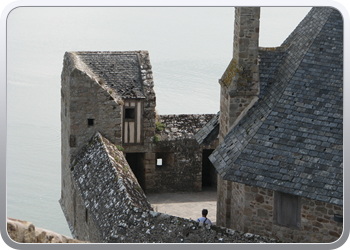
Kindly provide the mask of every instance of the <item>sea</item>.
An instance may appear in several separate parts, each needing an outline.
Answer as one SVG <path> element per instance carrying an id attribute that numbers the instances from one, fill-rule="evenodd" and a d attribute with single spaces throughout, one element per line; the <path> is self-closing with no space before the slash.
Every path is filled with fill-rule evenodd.
<path id="1" fill-rule="evenodd" d="M 37 227 L 44 228 L 64 235 L 71 236 L 68 226 L 58 201 L 61 194 L 61 149 L 60 94 L 63 57 L 66 51 L 116 51 L 149 50 L 153 73 L 157 104 L 156 108 L 159 114 L 214 114 L 219 111 L 220 87 L 218 80 L 222 75 L 232 58 L 233 46 L 234 7 L 20 7 L 12 10 L 7 17 L 7 133 L 6 160 L 6 192 L 7 216 L 31 222 Z M 286 8 L 268 7 L 261 9 L 260 46 L 267 47 L 279 46 L 298 24 L 311 8 L 303 7 L 290 7 Z"/>

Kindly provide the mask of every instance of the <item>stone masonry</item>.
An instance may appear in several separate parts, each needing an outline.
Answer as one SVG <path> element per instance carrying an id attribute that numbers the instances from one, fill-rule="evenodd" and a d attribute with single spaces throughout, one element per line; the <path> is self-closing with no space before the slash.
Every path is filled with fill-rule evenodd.
<path id="1" fill-rule="evenodd" d="M 195 221 L 160 213 L 154 212 L 122 153 L 118 148 L 105 138 L 97 133 L 86 147 L 80 152 L 71 165 L 73 179 L 76 186 L 75 203 L 74 209 L 76 214 L 73 227 L 75 237 L 79 240 L 101 243 L 200 243 L 266 242 L 273 243 L 278 241 L 271 238 L 237 231 L 217 226 L 204 225 Z"/>
<path id="2" fill-rule="evenodd" d="M 162 158 L 164 162 L 163 166 L 156 166 L 156 175 L 155 179 L 157 192 L 172 191 L 202 191 L 203 175 L 202 168 L 205 155 L 202 151 L 213 149 L 219 144 L 217 138 L 207 145 L 199 145 L 195 138 L 195 134 L 216 115 L 201 114 L 196 115 L 159 115 L 158 121 L 165 126 L 161 131 L 157 131 L 157 135 L 159 139 L 153 150 L 157 158 Z M 211 186 L 216 187 L 216 173 L 211 163 L 208 169 L 212 178 L 209 181 Z"/>
<path id="3" fill-rule="evenodd" d="M 243 202 L 238 203 L 244 205 L 243 209 L 232 202 L 232 214 L 241 213 L 243 212 L 242 220 L 237 221 L 233 220 L 232 228 L 236 228 L 237 230 L 248 231 L 254 234 L 260 234 L 269 237 L 275 237 L 284 242 L 315 242 L 324 243 L 336 241 L 342 235 L 342 223 L 334 221 L 334 214 L 343 214 L 343 207 L 336 205 L 306 198 L 301 198 L 301 221 L 300 230 L 296 230 L 281 226 L 275 223 L 273 214 L 274 206 L 274 191 L 246 185 L 244 187 L 245 194 L 243 197 Z M 238 186 L 234 184 L 232 188 L 234 190 L 233 195 L 237 192 L 242 193 Z"/>
<path id="4" fill-rule="evenodd" d="M 259 30 L 260 16 L 260 8 L 235 8 L 235 21 L 234 30 L 233 53 L 233 57 L 225 72 L 219 81 L 221 86 L 220 105 L 220 123 L 219 142 L 223 141 L 226 135 L 232 127 L 234 127 L 247 112 L 252 105 L 258 100 L 257 96 L 260 92 L 259 76 L 258 53 Z M 225 180 L 221 180 L 218 175 L 218 191 L 218 201 L 217 218 L 218 223 L 225 220 L 222 225 L 228 226 L 231 219 L 229 206 L 230 202 L 231 184 Z"/>
<path id="5" fill-rule="evenodd" d="M 258 53 L 259 30 L 260 8 L 235 8 L 235 23 L 234 32 L 233 57 L 228 67 L 219 81 L 221 85 L 221 91 L 220 120 L 221 118 L 220 138 L 224 137 L 230 128 L 238 118 L 245 114 L 244 110 L 246 110 L 256 98 L 260 91 L 259 78 Z"/>
<path id="6" fill-rule="evenodd" d="M 202 191 L 202 185 L 209 185 L 216 186 L 215 170 L 208 159 L 209 155 L 218 144 L 217 135 L 213 133 L 209 142 L 199 146 L 194 135 L 216 115 L 168 115 L 156 116 L 156 99 L 154 89 L 153 75 L 148 52 L 142 51 L 110 52 L 78 51 L 76 52 L 65 52 L 62 75 L 61 103 L 62 143 L 62 189 L 60 202 L 73 236 L 99 243 L 107 232 L 102 230 L 105 226 L 97 225 L 90 220 L 92 211 L 88 209 L 86 203 L 92 201 L 81 198 L 86 193 L 79 191 L 82 185 L 99 181 L 99 188 L 106 188 L 103 184 L 105 180 L 99 175 L 91 180 L 88 175 L 78 176 L 87 170 L 83 168 L 77 172 L 77 162 L 79 157 L 87 148 L 91 149 L 91 138 L 97 133 L 123 152 L 123 157 L 118 155 L 117 159 L 125 159 L 129 171 L 133 173 L 139 186 L 136 188 L 145 192 Z M 93 163 L 94 159 L 86 161 L 86 169 Z"/>
<path id="7" fill-rule="evenodd" d="M 209 158 L 218 172 L 218 196 L 217 221 L 218 225 L 269 236 L 288 242 L 333 242 L 342 235 L 342 222 L 343 206 L 343 40 L 343 26 L 341 14 L 337 10 L 330 8 L 313 8 L 281 46 L 277 48 L 258 48 L 260 91 L 252 105 L 248 105 L 243 117 L 230 112 L 230 93 L 224 81 L 230 72 L 235 73 L 233 65 L 229 66 L 221 80 L 220 144 Z M 235 34 L 246 34 L 245 28 Z M 255 28 L 254 21 L 251 28 Z M 235 46 L 234 55 L 237 50 Z"/>
<path id="8" fill-rule="evenodd" d="M 67 211 L 68 220 L 73 221 L 73 199 L 74 195 L 72 179 L 69 166 L 72 161 L 81 148 L 86 145 L 94 133 L 96 128 L 101 131 L 104 131 L 104 136 L 115 143 L 121 143 L 120 139 L 121 131 L 121 99 L 117 96 L 108 92 L 107 86 L 102 83 L 99 77 L 94 74 L 74 53 L 65 53 L 64 65 L 62 75 L 61 104 L 61 118 L 62 124 L 61 128 L 62 132 L 61 142 L 62 158 L 62 175 L 61 184 L 62 188 L 61 201 Z M 88 119 L 93 119 L 94 126 L 88 125 Z M 99 111 L 104 109 L 104 113 Z"/>
<path id="9" fill-rule="evenodd" d="M 330 8 L 314 8 L 279 48 L 258 48 L 260 8 L 252 7 L 240 7 L 235 10 L 235 21 L 233 57 L 221 79 L 220 112 L 216 115 L 167 115 L 157 116 L 152 69 L 147 51 L 111 52 L 66 52 L 64 60 L 61 95 L 62 147 L 62 193 L 60 202 L 73 235 L 79 239 L 94 242 L 274 242 L 273 238 L 286 242 L 332 242 L 342 234 L 342 223 L 336 222 L 343 212 L 342 113 L 342 77 L 343 29 L 341 17 L 337 11 Z M 185 191 L 200 191 L 203 184 L 217 184 L 218 195 L 217 206 L 217 226 L 202 226 L 193 221 L 153 212 L 144 192 Z"/>

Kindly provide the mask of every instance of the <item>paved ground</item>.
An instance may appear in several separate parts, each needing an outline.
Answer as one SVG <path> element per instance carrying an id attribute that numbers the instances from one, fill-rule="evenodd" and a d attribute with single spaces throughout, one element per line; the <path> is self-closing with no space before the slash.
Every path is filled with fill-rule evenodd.
<path id="1" fill-rule="evenodd" d="M 208 209 L 208 217 L 214 225 L 216 222 L 216 190 L 212 188 L 207 188 L 200 192 L 179 192 L 175 193 L 147 194 L 147 197 L 152 206 L 155 211 L 184 218 L 196 220 L 197 218 L 201 217 L 201 212 L 203 208 Z"/>

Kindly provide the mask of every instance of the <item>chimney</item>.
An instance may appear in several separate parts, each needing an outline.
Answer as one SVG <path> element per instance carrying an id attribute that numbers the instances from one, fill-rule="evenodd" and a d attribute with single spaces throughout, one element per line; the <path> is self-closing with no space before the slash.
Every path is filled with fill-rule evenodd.
<path id="1" fill-rule="evenodd" d="M 220 141 L 222 140 L 231 128 L 237 124 L 240 119 L 244 116 L 249 109 L 257 100 L 257 96 L 260 91 L 258 58 L 259 36 L 260 12 L 260 7 L 235 7 L 235 14 L 234 36 L 233 51 L 233 57 L 230 63 L 219 82 L 221 84 L 220 125 Z"/>

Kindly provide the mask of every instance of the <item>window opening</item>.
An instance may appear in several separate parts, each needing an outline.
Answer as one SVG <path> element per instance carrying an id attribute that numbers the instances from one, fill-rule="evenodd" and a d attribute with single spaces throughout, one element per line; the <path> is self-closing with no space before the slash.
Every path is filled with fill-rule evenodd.
<path id="1" fill-rule="evenodd" d="M 174 153 L 170 152 L 157 152 L 156 155 L 156 166 L 158 170 L 165 169 L 166 169 L 173 166 L 174 162 Z"/>
<path id="2" fill-rule="evenodd" d="M 88 119 L 88 126 L 93 126 L 94 124 L 94 119 Z"/>
<path id="3" fill-rule="evenodd" d="M 126 108 L 125 111 L 125 119 L 135 119 L 135 109 L 133 108 Z"/>
<path id="4" fill-rule="evenodd" d="M 86 207 L 85 212 L 85 218 L 87 224 L 88 221 L 88 211 Z"/>
<path id="5" fill-rule="evenodd" d="M 162 158 L 158 158 L 157 161 L 157 166 L 159 167 L 163 165 L 163 159 Z"/>

